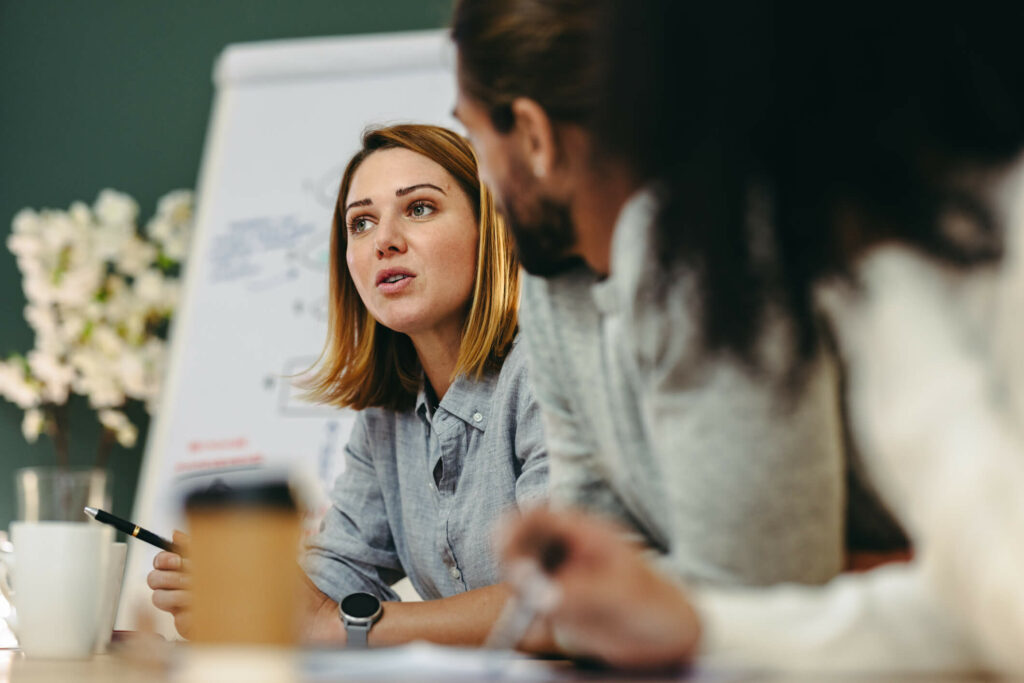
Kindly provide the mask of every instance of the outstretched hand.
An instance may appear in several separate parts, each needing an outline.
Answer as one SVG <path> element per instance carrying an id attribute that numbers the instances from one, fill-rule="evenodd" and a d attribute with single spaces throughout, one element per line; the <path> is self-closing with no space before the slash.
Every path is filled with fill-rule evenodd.
<path id="1" fill-rule="evenodd" d="M 638 669 L 656 669 L 680 666 L 689 662 L 696 650 L 700 633 L 698 617 L 680 586 L 663 576 L 652 567 L 638 546 L 628 540 L 623 530 L 605 521 L 579 513 L 535 509 L 504 525 L 498 541 L 500 557 L 507 567 L 530 560 L 544 569 L 556 586 L 559 597 L 553 601 L 537 628 L 551 631 L 557 644 L 567 655 L 593 657 L 615 667 Z"/>

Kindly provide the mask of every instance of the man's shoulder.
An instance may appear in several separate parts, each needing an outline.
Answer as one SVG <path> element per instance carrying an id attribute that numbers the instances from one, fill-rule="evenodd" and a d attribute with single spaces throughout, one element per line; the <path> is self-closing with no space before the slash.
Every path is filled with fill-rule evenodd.
<path id="1" fill-rule="evenodd" d="M 579 318 L 591 315 L 596 311 L 592 295 L 592 288 L 597 279 L 590 270 L 581 265 L 554 277 L 525 276 L 523 285 L 520 314 L 527 336 L 533 333 L 533 328 L 544 328 L 574 326 Z"/>

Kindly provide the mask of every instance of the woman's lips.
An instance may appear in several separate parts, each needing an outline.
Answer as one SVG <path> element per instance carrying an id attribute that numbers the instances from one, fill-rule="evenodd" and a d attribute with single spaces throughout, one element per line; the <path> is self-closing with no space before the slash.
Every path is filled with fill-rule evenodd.
<path id="1" fill-rule="evenodd" d="M 377 284 L 379 290 L 386 294 L 392 294 L 400 292 L 410 285 L 415 276 L 407 274 L 396 274 L 383 280 Z"/>

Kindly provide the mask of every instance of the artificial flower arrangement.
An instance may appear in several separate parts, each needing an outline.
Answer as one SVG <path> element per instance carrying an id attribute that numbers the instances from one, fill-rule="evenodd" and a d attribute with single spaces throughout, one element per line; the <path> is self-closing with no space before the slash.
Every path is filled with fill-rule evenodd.
<path id="1" fill-rule="evenodd" d="M 15 216 L 7 245 L 17 258 L 26 299 L 25 318 L 35 333 L 35 347 L 27 353 L 14 353 L 0 363 L 0 394 L 25 410 L 21 428 L 26 439 L 34 443 L 43 431 L 52 436 L 59 464 L 68 465 L 67 403 L 71 393 L 87 396 L 103 427 L 96 465 L 102 467 L 115 440 L 124 447 L 133 447 L 139 431 L 122 409 L 129 400 L 139 400 L 152 415 L 159 399 L 167 358 L 166 327 L 179 301 L 181 265 L 186 256 L 193 225 L 193 193 L 186 190 L 173 191 L 160 199 L 155 214 L 142 231 L 137 226 L 139 205 L 128 195 L 108 189 L 101 192 L 92 207 L 77 201 L 65 211 L 24 209 Z"/>

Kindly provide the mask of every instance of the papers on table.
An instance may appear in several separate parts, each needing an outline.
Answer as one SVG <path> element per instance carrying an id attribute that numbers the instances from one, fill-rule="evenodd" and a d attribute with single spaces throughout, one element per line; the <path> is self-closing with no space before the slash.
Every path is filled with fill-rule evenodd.
<path id="1" fill-rule="evenodd" d="M 559 679 L 557 669 L 542 661 L 535 660 L 513 652 L 439 646 L 422 642 L 402 646 L 367 650 L 317 650 L 304 652 L 301 657 L 303 679 L 311 681 L 345 679 L 440 681 L 461 680 L 512 681 L 546 681 Z"/>

